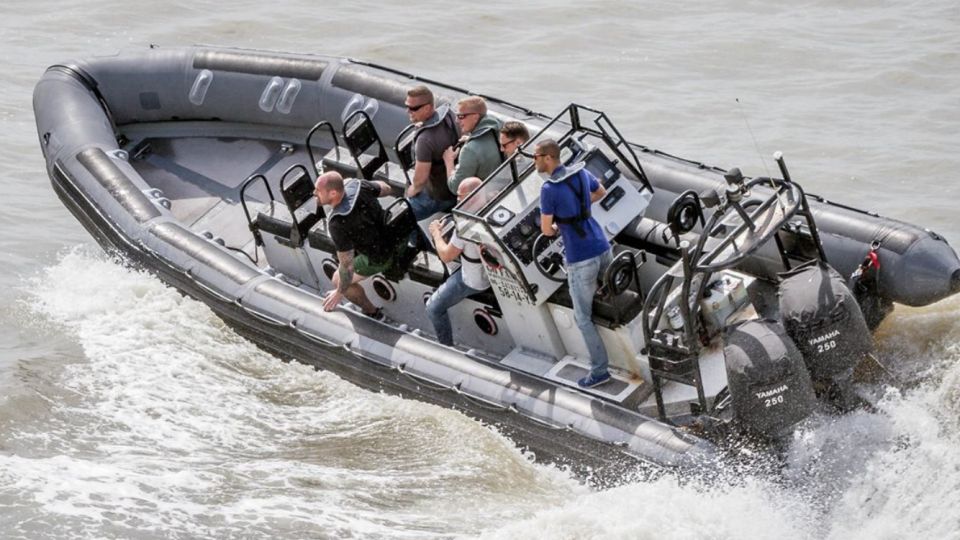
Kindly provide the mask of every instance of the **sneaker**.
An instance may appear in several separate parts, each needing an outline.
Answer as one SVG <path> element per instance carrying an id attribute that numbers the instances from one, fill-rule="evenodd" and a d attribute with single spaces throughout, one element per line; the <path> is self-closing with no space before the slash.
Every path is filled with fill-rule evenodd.
<path id="1" fill-rule="evenodd" d="M 585 377 L 578 380 L 578 386 L 582 388 L 591 388 L 599 386 L 604 384 L 610 381 L 611 377 L 609 373 L 603 373 L 605 374 L 596 377 L 591 374 Z"/>

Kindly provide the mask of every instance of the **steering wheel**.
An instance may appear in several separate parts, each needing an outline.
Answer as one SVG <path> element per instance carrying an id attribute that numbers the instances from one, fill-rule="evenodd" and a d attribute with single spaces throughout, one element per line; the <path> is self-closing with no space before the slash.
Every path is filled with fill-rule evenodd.
<path id="1" fill-rule="evenodd" d="M 560 283 L 565 282 L 567 273 L 565 268 L 563 256 L 563 248 L 547 256 L 542 256 L 537 254 L 545 251 L 548 246 L 543 243 L 548 242 L 554 237 L 545 235 L 541 232 L 534 241 L 532 245 L 531 252 L 535 266 L 542 275 L 548 279 Z M 558 273 L 562 276 L 558 278 L 554 275 Z M 538 249 L 542 245 L 542 249 Z"/>

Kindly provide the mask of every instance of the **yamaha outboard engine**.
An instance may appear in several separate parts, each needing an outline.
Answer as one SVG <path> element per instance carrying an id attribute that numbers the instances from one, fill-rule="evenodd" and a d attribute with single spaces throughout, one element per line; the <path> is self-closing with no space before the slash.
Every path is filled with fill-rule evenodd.
<path id="1" fill-rule="evenodd" d="M 810 415 L 816 406 L 816 398 L 809 375 L 799 351 L 779 322 L 768 320 L 750 320 L 728 328 L 724 332 L 724 346 L 725 363 L 733 410 L 734 418 L 746 431 L 772 439 L 779 439 L 788 432 L 790 428 Z"/>
<path id="2" fill-rule="evenodd" d="M 782 279 L 778 293 L 780 312 L 785 328 L 800 350 L 819 394 L 844 411 L 857 405 L 859 401 L 851 386 L 854 367 L 872 350 L 872 338 L 858 303 L 842 277 L 823 261 L 812 261 L 780 275 Z"/>

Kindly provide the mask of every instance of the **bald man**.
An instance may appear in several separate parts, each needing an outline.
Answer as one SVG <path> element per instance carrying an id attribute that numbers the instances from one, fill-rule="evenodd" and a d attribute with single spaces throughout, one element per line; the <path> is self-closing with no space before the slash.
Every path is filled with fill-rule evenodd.
<path id="1" fill-rule="evenodd" d="M 439 257 L 445 264 L 461 257 L 461 267 L 445 281 L 429 298 L 426 305 L 427 313 L 435 329 L 439 343 L 449 346 L 453 345 L 452 325 L 448 313 L 449 309 L 467 297 L 481 292 L 490 287 L 481 262 L 478 246 L 471 242 L 466 242 L 459 238 L 455 229 L 449 243 L 443 239 L 441 220 L 435 220 L 429 224 L 429 231 Z M 458 187 L 458 202 L 466 197 L 483 183 L 479 177 L 468 177 Z"/>
<path id="2" fill-rule="evenodd" d="M 327 219 L 327 228 L 335 246 L 339 263 L 332 279 L 335 288 L 327 294 L 324 300 L 324 309 L 331 312 L 344 297 L 360 307 L 364 314 L 379 320 L 383 317 L 382 311 L 371 303 L 360 283 L 366 278 L 385 271 L 399 261 L 406 243 L 394 241 L 390 231 L 385 228 L 385 211 L 377 199 L 391 194 L 391 187 L 384 182 L 350 179 L 345 181 L 338 172 L 327 172 L 317 177 L 314 194 L 319 204 L 332 207 Z"/>

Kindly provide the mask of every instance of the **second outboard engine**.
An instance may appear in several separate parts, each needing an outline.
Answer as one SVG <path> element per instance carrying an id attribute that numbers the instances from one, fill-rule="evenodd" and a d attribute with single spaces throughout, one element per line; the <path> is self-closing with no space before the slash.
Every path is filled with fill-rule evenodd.
<path id="1" fill-rule="evenodd" d="M 819 393 L 845 411 L 860 402 L 851 388 L 854 367 L 872 350 L 872 338 L 858 303 L 842 277 L 823 261 L 812 261 L 780 275 L 782 279 L 778 293 L 780 312 L 785 328 L 800 350 Z"/>
<path id="2" fill-rule="evenodd" d="M 779 322 L 768 320 L 751 320 L 726 328 L 724 335 L 724 356 L 729 388 L 735 420 L 747 431 L 772 439 L 777 439 L 785 435 L 790 428 L 810 415 L 816 407 L 816 398 L 809 375 L 799 351 Z"/>

